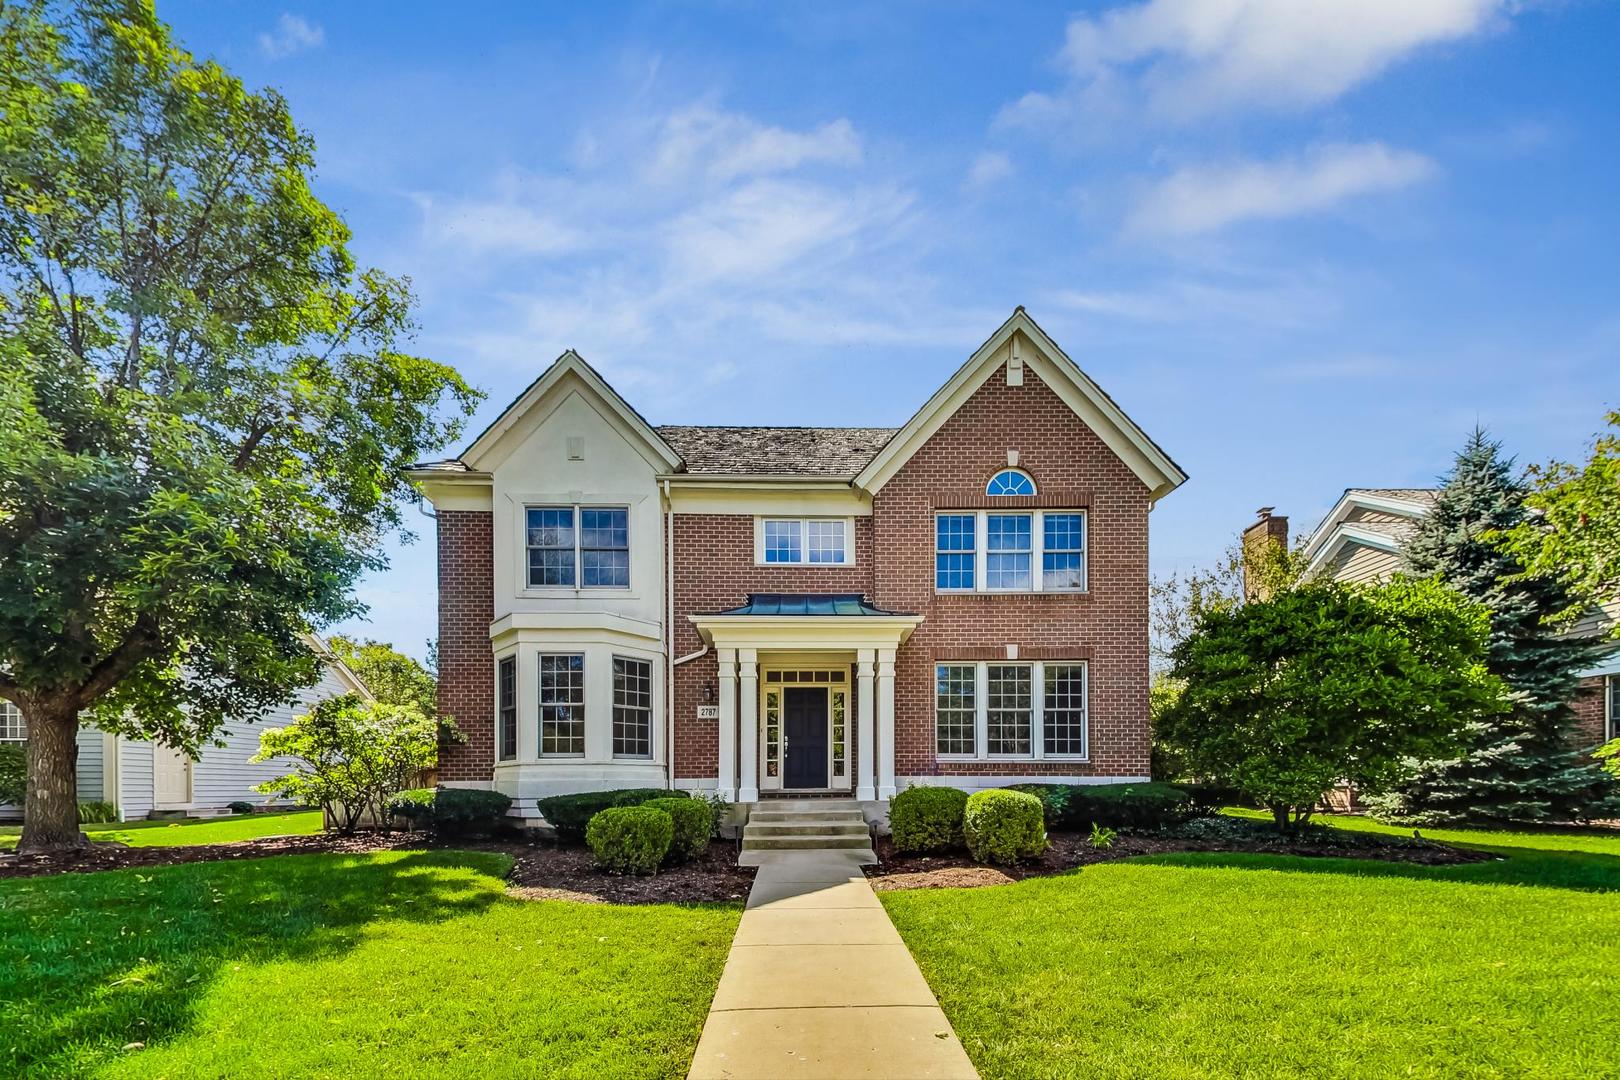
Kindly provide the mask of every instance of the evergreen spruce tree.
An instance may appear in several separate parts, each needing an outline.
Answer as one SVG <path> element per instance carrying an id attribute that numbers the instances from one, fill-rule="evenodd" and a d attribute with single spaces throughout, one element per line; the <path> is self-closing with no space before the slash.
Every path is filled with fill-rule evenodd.
<path id="1" fill-rule="evenodd" d="M 1515 473 L 1513 459 L 1502 457 L 1500 444 L 1476 428 L 1457 457 L 1430 511 L 1404 544 L 1406 571 L 1419 576 L 1438 575 L 1448 584 L 1492 611 L 1488 668 L 1511 688 L 1511 709 L 1474 726 L 1469 753 L 1455 760 L 1422 762 L 1411 781 L 1398 790 L 1371 800 L 1377 812 L 1412 820 L 1434 822 L 1479 819 L 1535 822 L 1582 820 L 1620 815 L 1620 786 L 1598 768 L 1588 747 L 1574 745 L 1572 700 L 1577 690 L 1580 671 L 1592 661 L 1591 644 L 1562 635 L 1543 620 L 1571 603 L 1561 584 L 1550 577 L 1520 577 L 1523 566 L 1493 538 L 1525 520 L 1527 487 Z"/>

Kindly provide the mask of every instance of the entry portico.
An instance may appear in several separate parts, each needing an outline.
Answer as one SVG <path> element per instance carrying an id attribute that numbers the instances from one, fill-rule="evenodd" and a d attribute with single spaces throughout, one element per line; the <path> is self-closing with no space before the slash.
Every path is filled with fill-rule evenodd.
<path id="1" fill-rule="evenodd" d="M 714 649 L 717 660 L 718 744 L 717 790 L 728 801 L 756 803 L 763 792 L 852 792 L 859 802 L 886 801 L 895 794 L 895 654 L 924 617 L 875 607 L 856 594 L 759 594 L 738 608 L 689 616 L 705 643 Z"/>

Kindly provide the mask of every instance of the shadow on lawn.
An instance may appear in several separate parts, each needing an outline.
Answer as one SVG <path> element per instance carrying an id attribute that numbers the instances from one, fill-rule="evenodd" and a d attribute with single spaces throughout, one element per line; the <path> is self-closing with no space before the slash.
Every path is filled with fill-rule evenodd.
<path id="1" fill-rule="evenodd" d="M 7 1033 L 0 1051 L 0 1075 L 59 1075 L 88 1072 L 99 1059 L 128 1042 L 152 1042 L 182 1033 L 192 1022 L 194 1004 L 223 966 L 330 957 L 356 946 L 379 919 L 436 922 L 481 913 L 503 896 L 498 880 L 509 864 L 503 856 L 445 851 L 407 851 L 391 859 L 317 855 L 25 879 L 0 885 L 0 1029 Z"/>
<path id="2" fill-rule="evenodd" d="M 1498 856 L 1494 861 L 1437 866 L 1359 858 L 1308 857 L 1265 854 L 1214 852 L 1192 852 L 1140 857 L 1131 862 L 1202 868 L 1225 868 L 1368 877 L 1388 877 L 1454 883 L 1509 885 L 1589 892 L 1620 891 L 1620 857 L 1584 852 L 1559 851 L 1467 844 L 1468 849 Z"/>

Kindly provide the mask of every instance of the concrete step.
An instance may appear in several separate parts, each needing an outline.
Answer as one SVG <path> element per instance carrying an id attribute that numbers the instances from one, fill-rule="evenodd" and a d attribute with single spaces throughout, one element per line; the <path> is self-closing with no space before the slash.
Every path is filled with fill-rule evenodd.
<path id="1" fill-rule="evenodd" d="M 762 823 L 795 822 L 805 821 L 849 823 L 861 824 L 865 822 L 865 815 L 859 810 L 797 811 L 788 811 L 753 809 L 749 816 L 748 821 Z"/>
<path id="2" fill-rule="evenodd" d="M 778 799 L 763 799 L 755 805 L 755 810 L 774 811 L 796 811 L 815 810 L 838 811 L 860 811 L 861 805 L 857 800 L 838 798 L 816 799 L 812 798 L 794 799 L 790 798 Z"/>
<path id="3" fill-rule="evenodd" d="M 743 852 L 767 850 L 811 850 L 844 849 L 864 851 L 870 849 L 870 837 L 864 833 L 857 834 L 802 834 L 759 836 L 744 836 Z"/>
<path id="4" fill-rule="evenodd" d="M 744 838 L 795 835 L 829 835 L 869 837 L 870 831 L 865 822 L 834 822 L 814 821 L 768 822 L 761 823 L 750 820 L 744 830 Z"/>

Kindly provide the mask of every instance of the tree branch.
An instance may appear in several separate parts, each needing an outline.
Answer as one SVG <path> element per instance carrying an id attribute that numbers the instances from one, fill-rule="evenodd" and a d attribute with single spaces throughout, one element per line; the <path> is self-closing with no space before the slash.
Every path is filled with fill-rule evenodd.
<path id="1" fill-rule="evenodd" d="M 76 709 L 83 710 L 113 688 L 136 667 L 151 656 L 158 639 L 156 618 L 148 614 L 140 616 L 122 642 L 95 666 L 74 695 Z"/>

